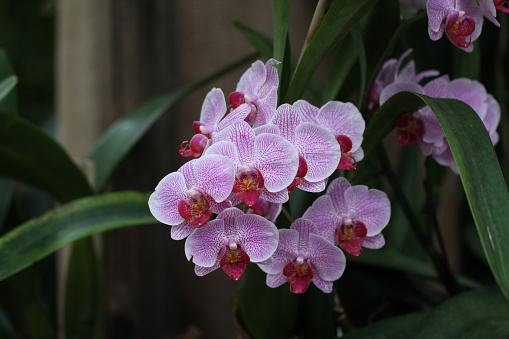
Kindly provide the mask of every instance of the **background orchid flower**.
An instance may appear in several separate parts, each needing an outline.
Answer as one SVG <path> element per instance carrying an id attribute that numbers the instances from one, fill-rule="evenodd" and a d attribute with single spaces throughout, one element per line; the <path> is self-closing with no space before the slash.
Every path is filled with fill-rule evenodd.
<path id="1" fill-rule="evenodd" d="M 372 113 L 376 111 L 380 105 L 384 102 L 391 96 L 400 91 L 406 90 L 410 91 L 419 92 L 420 90 L 419 82 L 426 77 L 430 77 L 439 75 L 439 72 L 435 70 L 428 70 L 415 74 L 415 64 L 413 60 L 411 60 L 400 70 L 403 60 L 413 51 L 410 48 L 397 59 L 393 58 L 385 62 L 376 78 L 370 93 L 368 108 L 368 112 Z"/>
<path id="2" fill-rule="evenodd" d="M 193 127 L 196 133 L 188 144 L 185 140 L 181 146 L 179 152 L 182 156 L 192 156 L 197 157 L 201 155 L 212 137 L 213 133 L 220 131 L 229 126 L 237 120 L 243 120 L 251 113 L 251 107 L 247 104 L 241 104 L 225 116 L 227 111 L 226 102 L 222 90 L 218 88 L 213 88 L 207 95 L 203 103 L 200 116 L 200 120 L 193 123 Z"/>
<path id="3" fill-rule="evenodd" d="M 260 268 L 267 273 L 266 283 L 270 287 L 276 288 L 288 281 L 290 285 L 290 291 L 297 294 L 304 293 L 307 289 L 311 281 L 321 290 L 326 293 L 330 293 L 332 290 L 333 282 L 341 277 L 345 269 L 346 261 L 344 254 L 335 246 L 319 235 L 317 228 L 312 221 L 301 218 L 294 221 L 289 229 L 279 229 L 279 243 L 275 252 L 272 258 L 272 262 L 268 264 L 259 264 Z"/>
<path id="4" fill-rule="evenodd" d="M 250 214 L 245 214 L 239 209 L 234 207 L 225 210 L 218 215 L 216 219 L 210 222 L 204 227 L 198 229 L 189 236 L 185 244 L 185 253 L 188 260 L 192 260 L 196 265 L 195 271 L 197 275 L 202 276 L 207 274 L 220 267 L 228 276 L 234 280 L 240 279 L 247 265 L 251 262 L 258 263 L 268 260 L 275 251 L 278 245 L 279 235 L 278 231 L 274 224 L 261 216 Z"/>
<path id="5" fill-rule="evenodd" d="M 493 96 L 487 93 L 485 88 L 481 83 L 463 78 L 452 80 L 448 85 L 446 97 L 460 100 L 470 105 L 479 116 L 483 122 L 494 145 L 498 144 L 499 136 L 496 130 L 500 121 L 500 106 Z M 458 173 L 458 169 L 445 136 L 434 143 L 431 152 L 434 159 L 442 165 L 450 167 L 453 172 Z"/>
<path id="6" fill-rule="evenodd" d="M 201 227 L 206 224 L 212 212 L 218 213 L 229 204 L 219 204 L 227 199 L 231 192 L 233 187 L 235 175 L 233 164 L 228 158 L 220 155 L 211 155 L 188 162 L 177 171 L 169 174 L 160 181 L 148 201 L 150 211 L 158 221 L 172 226 L 172 238 L 179 240 L 186 237 L 197 227 Z"/>
<path id="7" fill-rule="evenodd" d="M 297 187 L 315 192 L 322 191 L 325 187 L 322 183 L 335 171 L 341 158 L 341 149 L 340 145 L 330 131 L 314 123 L 308 122 L 304 122 L 298 113 L 296 108 L 291 105 L 283 104 L 278 108 L 272 121 L 275 126 L 277 126 L 281 136 L 283 137 L 295 146 L 299 155 L 299 167 L 296 177 L 292 183 L 288 188 L 290 191 Z M 307 185 L 300 186 L 304 181 Z M 313 189 L 314 185 L 318 187 Z"/>
<path id="8" fill-rule="evenodd" d="M 479 36 L 482 29 L 483 19 L 483 15 L 476 1 L 477 0 L 428 0 L 427 6 L 428 20 L 428 30 L 430 37 L 433 41 L 440 39 L 445 31 L 448 38 L 451 42 L 460 48 L 468 52 L 472 52 L 474 48 L 473 43 Z"/>
<path id="9" fill-rule="evenodd" d="M 275 222 L 277 218 L 281 212 L 282 208 L 282 203 L 278 203 L 270 202 L 264 199 L 259 198 L 257 203 L 247 209 L 246 213 L 251 214 L 255 214 L 263 217 L 272 222 Z"/>
<path id="10" fill-rule="evenodd" d="M 280 63 L 274 59 L 270 59 L 264 64 L 258 60 L 242 75 L 237 86 L 236 91 L 229 95 L 229 102 L 232 108 L 234 109 L 244 103 L 250 104 L 251 111 L 246 120 L 250 122 L 255 127 L 262 126 L 270 121 L 276 109 L 277 103 L 277 91 L 279 83 L 279 79 L 277 71 L 273 66 Z"/>
<path id="11" fill-rule="evenodd" d="M 509 5 L 508 7 L 509 2 L 506 0 L 478 0 L 480 8 L 483 15 L 497 26 L 500 27 L 500 23 L 496 19 L 496 10 L 499 10 L 505 13 L 509 13 Z"/>
<path id="12" fill-rule="evenodd" d="M 327 190 L 327 194 L 320 197 L 304 213 L 303 217 L 313 221 L 318 228 L 318 233 L 333 244 L 338 245 L 352 256 L 359 256 L 362 252 L 362 247 L 377 249 L 381 247 L 386 243 L 381 232 L 389 222 L 391 211 L 389 200 L 384 192 L 374 189 L 369 189 L 363 185 L 351 186 L 346 178 L 340 177 L 331 182 Z"/>
<path id="13" fill-rule="evenodd" d="M 299 159 L 297 149 L 281 136 L 264 132 L 256 136 L 252 128 L 246 122 L 242 121 L 222 132 L 220 138 L 206 150 L 205 154 L 218 154 L 230 158 L 235 168 L 235 183 L 233 189 L 239 199 L 243 201 L 246 206 L 251 206 L 255 204 L 260 196 L 266 200 L 279 203 L 284 202 L 273 198 L 272 194 L 262 194 L 265 188 L 269 193 L 280 192 L 292 183 L 296 175 L 299 164 Z"/>
<path id="14" fill-rule="evenodd" d="M 339 163 L 337 169 L 341 169 L 350 170 L 355 168 L 358 161 L 362 160 L 364 156 L 361 146 L 365 126 L 365 122 L 357 107 L 350 103 L 345 103 L 337 101 L 331 101 L 327 103 L 319 109 L 304 100 L 299 100 L 293 104 L 296 109 L 300 117 L 303 121 L 319 125 L 332 133 L 339 144 L 341 148 L 341 158 Z"/>

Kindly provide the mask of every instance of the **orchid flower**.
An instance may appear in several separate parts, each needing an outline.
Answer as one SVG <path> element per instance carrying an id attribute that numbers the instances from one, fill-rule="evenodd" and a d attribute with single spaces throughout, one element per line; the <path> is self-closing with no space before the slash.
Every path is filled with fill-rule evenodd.
<path id="1" fill-rule="evenodd" d="M 241 77 L 237 86 L 236 91 L 229 95 L 229 102 L 232 108 L 234 109 L 245 103 L 250 104 L 251 110 L 246 119 L 253 127 L 258 127 L 267 123 L 271 120 L 277 105 L 277 92 L 279 81 L 277 70 L 273 66 L 280 62 L 270 58 L 265 65 L 260 61 L 256 61 Z"/>
<path id="2" fill-rule="evenodd" d="M 268 264 L 259 264 L 260 268 L 267 273 L 266 283 L 270 287 L 276 288 L 288 281 L 290 285 L 290 291 L 297 294 L 304 293 L 312 281 L 320 290 L 326 293 L 332 292 L 333 282 L 341 277 L 345 269 L 346 261 L 344 254 L 335 246 L 319 235 L 317 228 L 312 221 L 300 218 L 294 221 L 289 229 L 279 229 L 279 243 L 275 252 L 272 258 L 272 262 Z"/>
<path id="3" fill-rule="evenodd" d="M 293 104 L 296 109 L 302 121 L 316 124 L 331 132 L 339 144 L 341 149 L 341 157 L 337 169 L 343 169 L 348 170 L 355 169 L 358 161 L 362 160 L 364 156 L 361 146 L 365 126 L 365 122 L 360 112 L 353 104 L 334 101 L 329 102 L 319 109 L 304 100 L 299 100 Z"/>
<path id="4" fill-rule="evenodd" d="M 265 190 L 271 193 L 282 191 L 292 183 L 296 175 L 299 164 L 299 157 L 296 148 L 281 136 L 269 133 L 262 133 L 257 136 L 248 123 L 241 121 L 231 126 L 218 135 L 217 140 L 206 150 L 205 154 L 218 154 L 230 158 L 235 168 L 235 180 L 233 191 L 239 199 L 243 201 L 246 206 L 252 206 L 256 204 L 259 197 L 269 201 L 278 203 L 285 202 L 274 198 L 273 194 L 262 194 Z M 286 201 L 288 196 L 286 192 Z"/>
<path id="5" fill-rule="evenodd" d="M 158 221 L 172 226 L 172 238 L 178 240 L 185 238 L 196 229 L 206 224 L 212 212 L 219 213 L 226 207 L 231 207 L 229 202 L 222 203 L 228 198 L 234 185 L 235 175 L 233 164 L 227 157 L 216 155 L 212 155 L 189 161 L 177 171 L 169 174 L 160 181 L 148 201 L 150 211 Z"/>
<path id="6" fill-rule="evenodd" d="M 222 90 L 214 87 L 207 95 L 203 103 L 200 116 L 200 120 L 193 123 L 193 127 L 196 133 L 188 144 L 187 140 L 181 144 L 179 152 L 182 156 L 188 157 L 190 156 L 199 157 L 207 146 L 214 132 L 218 132 L 229 126 L 236 121 L 245 119 L 251 113 L 251 107 L 247 104 L 240 105 L 225 117 L 227 110 L 225 99 Z"/>
<path id="7" fill-rule="evenodd" d="M 484 87 L 481 83 L 463 78 L 452 80 L 448 85 L 446 97 L 461 100 L 471 106 L 483 122 L 494 145 L 498 144 L 499 136 L 496 130 L 500 120 L 500 106 L 493 96 L 487 93 Z M 445 136 L 435 142 L 432 146 L 430 152 L 435 160 L 442 165 L 450 167 L 453 172 L 458 173 L 458 169 Z"/>
<path id="8" fill-rule="evenodd" d="M 299 167 L 295 179 L 288 188 L 289 192 L 297 186 L 307 191 L 319 192 L 325 189 L 325 180 L 334 172 L 338 165 L 341 157 L 341 149 L 340 145 L 332 134 L 326 129 L 314 123 L 308 122 L 304 122 L 298 113 L 296 108 L 287 104 L 283 104 L 278 108 L 271 123 L 278 127 L 281 136 L 294 145 L 299 155 Z"/>
<path id="9" fill-rule="evenodd" d="M 278 247 L 279 234 L 277 229 L 273 223 L 260 216 L 251 214 L 247 215 L 237 208 L 233 207 L 225 210 L 219 214 L 215 220 L 211 221 L 205 226 L 194 231 L 187 239 L 185 245 L 186 258 L 196 264 L 195 271 L 197 275 L 202 276 L 207 274 L 220 267 L 233 281 L 241 278 L 246 267 L 250 262 L 257 263 L 268 261 Z"/>
<path id="10" fill-rule="evenodd" d="M 428 30 L 430 37 L 433 41 L 440 39 L 445 31 L 448 38 L 455 45 L 467 52 L 472 52 L 474 48 L 472 42 L 478 38 L 482 29 L 483 19 L 483 15 L 476 1 L 477 0 L 428 0 L 427 6 L 428 20 Z"/>
<path id="11" fill-rule="evenodd" d="M 419 91 L 420 86 L 417 84 L 424 78 L 439 75 L 439 72 L 435 70 L 429 70 L 416 74 L 415 71 L 415 64 L 413 60 L 410 60 L 407 65 L 400 70 L 403 60 L 413 51 L 410 48 L 397 59 L 393 58 L 385 62 L 376 78 L 370 93 L 368 108 L 368 112 L 371 113 L 375 112 L 382 103 L 381 98 L 382 96 L 386 98 L 390 97 L 386 92 L 385 96 L 382 92 L 387 91 L 394 93 L 405 90 L 412 91 Z"/>
<path id="12" fill-rule="evenodd" d="M 352 256 L 359 256 L 362 252 L 362 247 L 377 249 L 384 245 L 385 241 L 381 231 L 388 223 L 391 211 L 389 200 L 384 192 L 374 189 L 369 190 L 365 185 L 351 186 L 346 178 L 340 177 L 331 182 L 327 190 L 327 194 L 320 197 L 308 208 L 302 217 L 313 221 L 318 226 L 318 233 L 333 244 L 338 245 Z"/>
<path id="13" fill-rule="evenodd" d="M 505 13 L 509 13 L 509 0 L 478 0 L 480 8 L 483 15 L 489 20 L 497 26 L 500 27 L 500 23 L 496 19 L 496 11 L 497 9 Z"/>

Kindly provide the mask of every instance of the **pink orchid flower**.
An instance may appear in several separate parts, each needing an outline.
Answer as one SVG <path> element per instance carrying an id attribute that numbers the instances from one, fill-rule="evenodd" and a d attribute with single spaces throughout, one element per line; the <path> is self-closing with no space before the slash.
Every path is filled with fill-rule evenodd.
<path id="1" fill-rule="evenodd" d="M 427 4 L 428 22 L 428 30 L 430 37 L 433 41 L 440 39 L 445 31 L 448 38 L 455 45 L 467 52 L 472 52 L 474 48 L 472 42 L 478 38 L 482 30 L 483 16 L 480 8 L 475 0 L 429 0 Z"/>
<path id="2" fill-rule="evenodd" d="M 267 123 L 271 120 L 277 105 L 277 92 L 279 81 L 277 70 L 273 66 L 280 63 L 274 59 L 269 59 L 265 65 L 260 61 L 256 61 L 241 77 L 237 86 L 236 91 L 229 95 L 229 102 L 232 108 L 234 109 L 245 103 L 250 104 L 251 110 L 246 119 L 253 127 L 258 127 Z"/>
<path id="3" fill-rule="evenodd" d="M 148 201 L 150 211 L 158 221 L 172 226 L 172 239 L 179 240 L 184 238 L 196 229 L 206 224 L 212 212 L 217 213 L 232 205 L 229 201 L 225 201 L 229 196 L 234 185 L 235 175 L 233 164 L 227 157 L 216 155 L 211 155 L 188 162 L 177 171 L 169 174 L 160 181 Z"/>
<path id="4" fill-rule="evenodd" d="M 236 121 L 244 120 L 251 113 L 251 107 L 247 104 L 240 105 L 226 116 L 227 109 L 224 95 L 221 89 L 213 88 L 207 95 L 203 103 L 200 116 L 200 120 L 193 123 L 193 127 L 196 133 L 189 142 L 185 141 L 181 144 L 179 154 L 185 157 L 199 157 L 210 143 L 213 134 L 220 131 L 229 126 Z"/>
<path id="5" fill-rule="evenodd" d="M 279 229 L 279 243 L 275 252 L 272 258 L 272 262 L 268 264 L 259 264 L 260 268 L 267 273 L 267 277 L 266 282 L 269 287 L 275 288 L 287 282 L 290 284 L 290 291 L 297 294 L 304 293 L 312 281 L 320 290 L 326 293 L 331 293 L 334 281 L 340 278 L 344 271 L 346 264 L 346 259 L 343 253 L 335 246 L 319 235 L 317 227 L 312 221 L 301 218 L 294 221 L 289 229 Z"/>
<path id="6" fill-rule="evenodd" d="M 351 186 L 347 179 L 340 177 L 331 182 L 327 190 L 327 194 L 320 197 L 308 208 L 302 217 L 313 221 L 317 225 L 319 234 L 333 244 L 338 245 L 352 256 L 359 256 L 362 252 L 362 247 L 378 249 L 384 245 L 385 241 L 381 231 L 388 223 L 391 213 L 390 202 L 385 193 L 375 189 L 370 190 L 364 185 Z"/>
<path id="7" fill-rule="evenodd" d="M 185 242 L 185 253 L 187 258 L 196 264 L 195 271 L 198 276 L 203 276 L 221 267 L 226 274 L 234 280 L 240 279 L 246 267 L 250 262 L 257 263 L 267 261 L 273 254 L 278 246 L 279 234 L 274 224 L 259 215 L 245 214 L 240 210 L 234 207 L 225 210 L 205 226 L 193 232 Z"/>
<path id="8" fill-rule="evenodd" d="M 361 146 L 365 126 L 365 122 L 359 110 L 352 103 L 344 103 L 337 101 L 331 101 L 327 103 L 319 109 L 304 100 L 299 100 L 293 104 L 296 109 L 302 121 L 316 124 L 326 129 L 333 135 L 340 146 L 341 150 L 341 157 L 337 169 L 351 170 L 356 168 L 357 162 L 363 159 L 364 155 Z"/>
<path id="9" fill-rule="evenodd" d="M 228 157 L 233 162 L 235 169 L 235 182 L 233 191 L 240 200 L 247 206 L 254 206 L 260 197 L 271 202 L 282 203 L 278 193 L 289 186 L 294 181 L 299 165 L 299 157 L 296 148 L 281 136 L 269 133 L 262 133 L 257 135 L 248 123 L 242 121 L 233 125 L 218 135 L 216 141 L 206 150 L 205 154 L 218 154 Z"/>

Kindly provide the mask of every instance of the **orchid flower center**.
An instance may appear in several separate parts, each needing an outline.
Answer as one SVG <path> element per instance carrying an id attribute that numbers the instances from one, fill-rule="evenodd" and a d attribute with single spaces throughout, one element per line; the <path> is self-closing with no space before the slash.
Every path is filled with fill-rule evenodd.
<path id="1" fill-rule="evenodd" d="M 313 271 L 310 265 L 306 261 L 305 263 L 304 255 L 300 254 L 295 260 L 290 262 L 284 267 L 283 272 L 287 279 L 290 285 L 290 291 L 293 293 L 300 294 L 305 292 L 309 286 L 313 278 Z"/>
<path id="2" fill-rule="evenodd" d="M 299 156 L 299 165 L 297 173 L 295 178 L 291 184 L 287 187 L 288 191 L 293 191 L 293 189 L 302 183 L 308 171 L 308 168 L 306 160 L 300 154 Z"/>
<path id="3" fill-rule="evenodd" d="M 354 221 L 349 218 L 344 218 L 341 230 L 338 234 L 339 246 L 348 253 L 353 256 L 359 256 L 362 252 L 362 245 L 367 234 L 367 229 L 363 222 L 358 221 Z"/>
<path id="4" fill-rule="evenodd" d="M 475 29 L 475 22 L 473 18 L 467 15 L 466 16 L 464 11 L 451 11 L 447 17 L 446 26 L 446 31 L 449 37 L 453 43 L 460 47 L 469 47 L 471 43 L 471 35 Z"/>
<path id="5" fill-rule="evenodd" d="M 199 157 L 204 151 L 208 141 L 209 140 L 206 135 L 202 134 L 195 134 L 190 142 L 185 141 L 181 144 L 179 152 L 180 156 L 188 157 L 192 156 L 195 157 Z"/>
<path id="6" fill-rule="evenodd" d="M 181 216 L 185 219 L 189 221 L 192 225 L 198 228 L 206 224 L 211 214 L 210 205 L 208 200 L 206 196 L 200 191 L 196 189 L 191 189 L 187 191 L 187 196 L 179 201 L 178 206 L 178 211 Z"/>
<path id="7" fill-rule="evenodd" d="M 238 168 L 233 190 L 237 197 L 242 200 L 245 205 L 250 207 L 256 204 L 260 195 L 263 191 L 264 184 L 264 180 L 262 175 L 259 170 L 253 167 L 247 165 L 243 165 Z"/>
<path id="8" fill-rule="evenodd" d="M 198 121 L 194 121 L 193 123 L 193 127 L 196 134 L 202 134 L 206 136 L 209 140 L 211 137 L 212 132 L 213 134 L 214 128 L 208 125 L 202 123 Z"/>
<path id="9" fill-rule="evenodd" d="M 494 0 L 494 2 L 496 9 L 500 10 L 505 13 L 509 13 L 509 0 Z"/>
<path id="10" fill-rule="evenodd" d="M 258 98 L 256 95 L 245 94 L 245 93 L 236 91 L 230 94 L 228 99 L 231 107 L 234 109 L 245 103 L 250 104 L 251 111 L 248 115 L 244 120 L 247 122 L 253 118 L 257 111 L 257 106 L 256 106 Z"/>
<path id="11" fill-rule="evenodd" d="M 244 250 L 241 245 L 236 243 L 233 239 L 229 239 L 227 246 L 223 247 L 222 253 L 220 261 L 220 266 L 223 270 L 230 278 L 234 280 L 238 280 L 241 278 L 246 267 L 250 263 L 250 259 L 248 255 Z"/>
<path id="12" fill-rule="evenodd" d="M 417 112 L 411 114 L 407 113 L 400 116 L 397 121 L 396 124 L 398 136 L 398 141 L 401 146 L 406 146 L 416 142 L 420 141 L 425 131 L 425 127 L 419 116 Z"/>
<path id="13" fill-rule="evenodd" d="M 258 201 L 252 206 L 248 209 L 247 213 L 251 214 L 255 214 L 263 217 L 267 217 L 271 211 L 271 207 L 269 202 L 263 199 L 258 199 Z"/>
<path id="14" fill-rule="evenodd" d="M 348 136 L 344 135 L 336 135 L 336 139 L 340 145 L 341 151 L 341 158 L 339 163 L 337 169 L 349 170 L 356 169 L 357 163 L 351 152 L 352 146 L 352 141 Z"/>

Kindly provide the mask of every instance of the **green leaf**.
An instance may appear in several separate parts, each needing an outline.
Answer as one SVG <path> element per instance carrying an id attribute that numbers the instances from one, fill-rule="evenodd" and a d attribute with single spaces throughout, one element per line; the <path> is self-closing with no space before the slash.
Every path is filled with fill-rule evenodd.
<path id="1" fill-rule="evenodd" d="M 0 111 L 12 114 L 17 114 L 17 95 L 16 91 L 11 89 L 1 101 L 0 99 Z M 14 76 L 14 71 L 10 61 L 5 51 L 0 48 L 0 79 L 5 80 L 10 77 Z M 17 83 L 17 77 L 16 80 Z"/>
<path id="2" fill-rule="evenodd" d="M 57 142 L 39 128 L 20 117 L 12 114 L 0 113 L 0 164 L 0 175 L 10 177 L 38 188 L 50 193 L 57 199 L 63 202 L 92 194 L 92 190 L 83 174 Z"/>
<path id="3" fill-rule="evenodd" d="M 336 99 L 343 86 L 348 75 L 351 72 L 358 57 L 358 54 L 356 49 L 354 40 L 351 33 L 344 39 L 343 39 L 334 58 L 331 68 L 326 86 L 323 92 L 322 104 Z"/>
<path id="4" fill-rule="evenodd" d="M 375 323 L 358 330 L 349 333 L 342 337 L 344 339 L 402 339 L 413 338 L 414 332 L 414 328 L 425 315 L 425 313 L 411 313 L 403 316 L 392 317 Z"/>
<path id="5" fill-rule="evenodd" d="M 88 156 L 88 158 L 94 161 L 95 167 L 95 181 L 94 186 L 98 192 L 102 191 L 109 179 L 120 162 L 160 116 L 168 109 L 184 97 L 198 88 L 244 64 L 255 57 L 258 54 L 251 54 L 236 61 L 206 77 L 197 81 L 192 84 L 167 94 L 158 97 L 142 104 L 112 125 L 105 133 Z"/>
<path id="6" fill-rule="evenodd" d="M 290 41 L 288 31 L 288 26 L 290 15 L 290 0 L 272 0 L 273 14 L 274 38 L 273 58 L 281 62 L 281 63 L 275 66 L 278 71 L 280 82 L 278 89 L 278 100 L 281 101 L 285 94 L 290 82 L 292 65 L 291 64 L 291 58 Z"/>
<path id="7" fill-rule="evenodd" d="M 303 54 L 295 72 L 291 83 L 285 98 L 285 102 L 292 103 L 301 98 L 309 82 L 318 66 L 323 58 L 336 41 L 341 40 L 369 9 L 378 2 L 375 0 L 343 0 L 331 2 L 332 3 L 324 18 Z"/>
<path id="8" fill-rule="evenodd" d="M 507 327 L 507 321 L 509 321 L 509 305 L 506 300 L 493 293 L 485 291 L 474 291 L 463 293 L 448 300 L 427 314 L 414 329 L 414 334 L 412 338 L 416 339 L 457 338 L 478 326 L 488 320 L 505 320 L 499 326 Z M 483 337 L 488 338 L 492 338 L 487 332 Z"/>
<path id="9" fill-rule="evenodd" d="M 505 226 L 509 218 L 509 196 L 496 155 L 489 136 L 484 125 L 475 111 L 465 103 L 454 99 L 437 99 L 410 92 L 401 92 L 392 97 L 380 107 L 371 120 L 365 132 L 366 137 L 363 147 L 367 155 L 394 126 L 400 113 L 415 111 L 419 106 L 419 101 L 428 105 L 437 117 L 444 131 L 454 157 L 484 251 L 496 280 L 505 296 L 509 298 L 509 247 L 505 245 L 509 242 L 509 228 Z"/>
<path id="10" fill-rule="evenodd" d="M 259 269 L 256 265 L 252 264 L 247 266 L 241 281 L 240 302 L 240 306 L 244 322 L 250 334 L 255 338 L 285 338 L 289 337 L 297 323 L 298 317 L 299 295 L 294 294 L 289 291 L 288 283 L 276 288 L 271 288 L 266 285 L 266 274 Z"/>
<path id="11" fill-rule="evenodd" d="M 98 304 L 98 264 L 95 255 L 93 242 L 91 238 L 86 238 L 77 241 L 72 244 L 71 253 L 69 260 L 67 275 L 65 299 L 65 309 L 64 313 L 65 321 L 65 332 L 67 338 L 90 338 L 94 337 L 95 322 Z"/>
<path id="12" fill-rule="evenodd" d="M 264 34 L 259 31 L 254 29 L 251 27 L 246 25 L 238 20 L 233 20 L 234 27 L 238 29 L 243 36 L 250 42 L 261 55 L 266 58 L 271 58 L 273 55 L 273 40 Z"/>
<path id="13" fill-rule="evenodd" d="M 12 199 L 13 195 L 14 187 L 14 182 L 11 180 L 6 178 L 0 177 L 0 234 L 2 230 L 2 226 L 4 221 L 7 216 Z"/>
<path id="14" fill-rule="evenodd" d="M 145 224 L 154 223 L 155 221 L 148 208 L 148 196 L 133 192 L 118 192 L 95 197 L 89 197 L 77 200 L 57 208 L 36 219 L 31 220 L 8 233 L 0 239 L 0 281 L 37 261 L 67 244 L 84 237 L 122 227 Z"/>
<path id="15" fill-rule="evenodd" d="M 16 75 L 12 75 L 4 79 L 0 84 L 0 102 L 5 100 L 12 91 L 13 89 L 17 84 L 18 83 L 18 79 Z"/>
<path id="16" fill-rule="evenodd" d="M 365 51 L 364 43 L 361 31 L 359 25 L 353 27 L 351 31 L 352 36 L 358 53 L 360 66 L 360 83 L 359 98 L 359 102 L 358 107 L 360 107 L 364 96 L 364 91 L 366 86 L 367 68 L 366 49 Z"/>
<path id="17" fill-rule="evenodd" d="M 362 255 L 357 257 L 350 257 L 349 260 L 352 263 L 374 266 L 419 276 L 430 279 L 438 280 L 439 278 L 435 270 L 427 264 L 406 255 L 403 255 L 391 249 L 383 249 L 374 251 L 369 249 L 364 251 Z M 459 277 L 458 279 L 462 286 L 466 288 L 478 289 L 483 286 L 467 278 Z"/>

